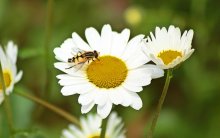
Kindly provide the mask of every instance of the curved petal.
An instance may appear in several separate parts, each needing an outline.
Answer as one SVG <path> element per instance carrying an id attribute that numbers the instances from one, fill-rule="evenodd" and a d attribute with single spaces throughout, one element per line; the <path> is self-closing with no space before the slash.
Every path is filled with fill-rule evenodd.
<path id="1" fill-rule="evenodd" d="M 74 32 L 72 35 L 73 42 L 74 42 L 77 47 L 81 50 L 86 51 L 92 51 L 91 47 L 76 33 Z"/>
<path id="2" fill-rule="evenodd" d="M 97 112 L 101 117 L 102 118 L 104 119 L 105 118 L 110 114 L 112 107 L 112 103 L 108 102 L 106 104 L 102 106 L 98 105 L 97 110 Z"/>
<path id="3" fill-rule="evenodd" d="M 63 42 L 61 46 L 62 47 L 55 48 L 53 52 L 54 52 L 55 56 L 56 59 L 61 61 L 66 62 L 68 61 L 68 58 L 72 58 L 75 54 L 76 56 L 76 53 L 74 49 L 77 49 L 76 45 L 73 43 L 73 39 L 71 38 L 69 38 Z"/>
<path id="4" fill-rule="evenodd" d="M 9 57 L 13 64 L 14 63 L 15 64 L 17 60 L 17 53 L 18 49 L 16 45 L 11 41 L 9 41 L 7 45 L 6 53 L 8 57 Z"/>
<path id="5" fill-rule="evenodd" d="M 134 92 L 141 92 L 143 90 L 142 86 L 137 86 L 137 85 L 130 82 L 125 82 L 124 84 L 123 82 L 123 87 L 128 90 Z"/>
<path id="6" fill-rule="evenodd" d="M 103 55 L 109 54 L 111 50 L 112 38 L 112 31 L 111 26 L 107 24 L 108 25 L 104 25 L 101 31 L 101 49 L 100 54 Z"/>
<path id="7" fill-rule="evenodd" d="M 62 135 L 66 138 L 76 138 L 78 137 L 74 135 L 74 134 L 67 130 L 63 130 Z"/>
<path id="8" fill-rule="evenodd" d="M 141 99 L 138 95 L 137 93 L 130 93 L 132 92 L 129 93 L 130 95 L 133 99 L 132 101 L 133 101 L 131 105 L 131 107 L 135 109 L 136 110 L 140 110 L 138 109 L 142 108 L 143 104 Z"/>
<path id="9" fill-rule="evenodd" d="M 94 107 L 95 103 L 93 102 L 87 105 L 82 105 L 81 110 L 81 111 L 83 114 L 87 113 Z"/>
<path id="10" fill-rule="evenodd" d="M 130 34 L 130 30 L 129 29 L 125 29 L 120 33 L 113 32 L 115 33 L 113 33 L 112 46 L 111 51 L 111 55 L 118 57 L 120 57 L 123 53 L 127 45 L 129 38 Z"/>
<path id="11" fill-rule="evenodd" d="M 77 94 L 81 94 L 89 92 L 94 90 L 95 88 L 91 85 L 87 83 L 88 84 L 81 84 L 68 86 L 64 86 L 61 90 L 61 93 L 65 96 L 67 96 Z"/>
<path id="12" fill-rule="evenodd" d="M 54 63 L 55 68 L 56 68 L 64 72 L 73 76 L 84 77 L 84 75 L 80 69 L 72 68 L 69 67 L 74 66 L 69 64 L 70 63 L 56 62 L 58 63 Z"/>
<path id="13" fill-rule="evenodd" d="M 23 71 L 18 71 L 20 72 L 16 75 L 15 79 L 15 83 L 16 83 L 21 80 L 23 73 Z"/>
<path id="14" fill-rule="evenodd" d="M 113 104 L 117 105 L 122 103 L 123 99 L 124 98 L 122 93 L 120 92 L 124 91 L 121 87 L 119 88 L 114 89 L 116 90 L 111 90 L 108 92 L 109 98 Z"/>
<path id="15" fill-rule="evenodd" d="M 87 105 L 91 103 L 93 100 L 94 102 L 95 96 L 95 92 L 93 91 L 91 91 L 80 95 L 78 99 L 78 102 L 82 105 Z"/>
<path id="16" fill-rule="evenodd" d="M 123 96 L 123 100 L 121 104 L 122 105 L 126 107 L 127 107 L 132 104 L 132 100 L 133 100 L 130 95 L 128 90 L 124 90 L 126 91 L 121 91 L 121 92 Z"/>
<path id="17" fill-rule="evenodd" d="M 87 28 L 85 32 L 85 35 L 88 42 L 92 49 L 95 50 L 100 51 L 101 45 L 101 39 L 100 35 L 95 28 L 91 27 L 89 28 Z"/>
<path id="18" fill-rule="evenodd" d="M 6 56 L 1 46 L 0 49 L 0 61 L 3 69 L 7 67 L 8 65 L 7 61 Z"/>
<path id="19" fill-rule="evenodd" d="M 151 78 L 152 76 L 152 79 L 159 78 L 163 76 L 164 76 L 164 71 L 159 67 L 155 65 L 150 64 L 144 65 L 135 71 L 139 71 L 146 74 L 148 77 L 148 74 Z"/>
<path id="20" fill-rule="evenodd" d="M 81 133 L 81 130 L 75 126 L 73 125 L 69 125 L 69 129 L 71 133 L 74 137 L 66 137 L 69 138 L 81 138 L 85 137 L 85 133 L 84 135 L 82 131 Z"/>
<path id="21" fill-rule="evenodd" d="M 139 67 L 145 64 L 151 60 L 144 54 L 144 53 L 140 51 L 141 52 L 137 52 L 132 55 L 126 62 L 126 66 L 127 65 L 129 69 L 134 69 Z"/>
<path id="22" fill-rule="evenodd" d="M 94 100 L 95 104 L 101 105 L 99 106 L 102 106 L 108 102 L 109 101 L 108 96 L 108 90 L 99 90 L 94 93 L 95 95 L 95 102 Z"/>
<path id="23" fill-rule="evenodd" d="M 123 53 L 121 57 L 123 60 L 126 60 L 134 54 L 132 53 L 136 53 L 137 49 L 141 49 L 139 48 L 138 47 L 138 46 L 144 37 L 144 35 L 140 35 L 136 36 L 129 41 L 124 52 Z M 135 58 L 134 56 L 133 58 Z"/>

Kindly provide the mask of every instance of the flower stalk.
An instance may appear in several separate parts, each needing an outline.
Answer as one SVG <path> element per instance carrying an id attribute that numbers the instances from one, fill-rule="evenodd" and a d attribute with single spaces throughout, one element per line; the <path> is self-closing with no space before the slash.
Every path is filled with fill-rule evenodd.
<path id="1" fill-rule="evenodd" d="M 101 129 L 100 138 L 105 138 L 106 131 L 108 118 L 107 116 L 106 118 L 102 120 Z"/>
<path id="2" fill-rule="evenodd" d="M 49 103 L 48 102 L 41 99 L 33 95 L 18 91 L 15 91 L 15 93 L 21 96 L 37 103 L 56 113 L 72 123 L 77 124 L 75 125 L 80 126 L 80 124 L 78 120 L 72 115 L 61 109 Z"/>
<path id="3" fill-rule="evenodd" d="M 150 130 L 148 134 L 147 138 L 153 138 L 153 135 L 157 122 L 158 119 L 163 105 L 165 98 L 167 94 L 168 89 L 170 82 L 170 81 L 172 77 L 172 71 L 173 71 L 172 69 L 168 69 L 167 72 L 167 74 L 165 84 L 160 98 L 158 103 L 156 111 L 154 115 Z"/>
<path id="4" fill-rule="evenodd" d="M 13 119 L 11 108 L 10 101 L 7 94 L 6 93 L 6 89 L 3 73 L 3 71 L 2 66 L 0 61 L 0 84 L 2 85 L 2 89 L 4 97 L 4 106 L 6 114 L 9 127 L 10 131 L 10 134 L 13 134 L 14 130 Z"/>

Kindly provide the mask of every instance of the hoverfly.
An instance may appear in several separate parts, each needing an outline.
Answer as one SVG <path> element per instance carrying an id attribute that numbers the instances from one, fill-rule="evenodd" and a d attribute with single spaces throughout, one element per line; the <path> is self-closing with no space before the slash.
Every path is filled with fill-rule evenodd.
<path id="1" fill-rule="evenodd" d="M 92 60 L 93 62 L 95 59 L 100 60 L 98 59 L 99 53 L 99 51 L 98 53 L 95 49 L 94 51 L 84 51 L 86 52 L 79 51 L 76 55 L 76 56 L 71 57 L 73 58 L 68 58 L 68 63 L 75 63 L 75 65 L 68 68 L 66 69 L 69 69 L 75 66 L 80 64 L 84 64 L 85 62 L 89 62 L 88 63 Z"/>

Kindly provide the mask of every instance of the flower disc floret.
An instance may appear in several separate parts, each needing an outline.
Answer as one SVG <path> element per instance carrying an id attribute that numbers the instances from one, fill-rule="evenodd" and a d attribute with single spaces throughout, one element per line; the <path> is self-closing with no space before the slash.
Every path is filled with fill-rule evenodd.
<path id="1" fill-rule="evenodd" d="M 3 73 L 3 77 L 6 88 L 10 86 L 12 82 L 12 76 L 10 72 L 8 71 L 4 71 Z M 2 91 L 3 87 L 1 83 L 0 84 L 0 93 Z"/>
<path id="2" fill-rule="evenodd" d="M 167 50 L 160 52 L 158 55 L 159 59 L 160 57 L 161 59 L 165 65 L 167 65 L 177 58 L 178 57 L 182 57 L 182 53 L 177 51 L 171 50 Z"/>
<path id="3" fill-rule="evenodd" d="M 128 72 L 127 68 L 124 62 L 118 58 L 117 57 L 109 56 L 101 56 L 98 61 L 97 59 L 96 61 L 91 63 L 86 70 L 89 81 L 96 85 L 96 86 L 100 88 L 104 88 L 108 89 L 111 88 L 115 88 L 121 85 L 125 80 L 127 76 Z"/>

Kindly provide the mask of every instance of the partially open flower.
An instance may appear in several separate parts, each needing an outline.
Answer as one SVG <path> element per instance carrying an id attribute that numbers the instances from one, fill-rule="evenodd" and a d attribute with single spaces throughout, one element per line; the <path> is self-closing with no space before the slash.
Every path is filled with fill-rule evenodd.
<path id="1" fill-rule="evenodd" d="M 61 80 L 59 82 L 63 87 L 61 93 L 66 96 L 76 94 L 80 94 L 78 101 L 82 106 L 81 111 L 83 113 L 89 112 L 96 103 L 97 105 L 97 113 L 103 118 L 107 117 L 112 108 L 112 104 L 116 105 L 120 104 L 124 106 L 130 106 L 137 110 L 139 110 L 142 106 L 142 101 L 137 93 L 143 90 L 142 87 L 150 84 L 152 79 L 160 77 L 164 74 L 163 70 L 154 65 L 145 65 L 149 60 L 145 55 L 141 49 L 141 45 L 143 45 L 143 35 L 139 35 L 133 38 L 129 42 L 130 30 L 124 29 L 121 33 L 113 32 L 110 25 L 104 25 L 101 32 L 101 36 L 94 28 L 87 28 L 85 32 L 88 44 L 79 37 L 77 33 L 73 33 L 71 38 L 67 39 L 61 46 L 60 48 L 55 48 L 54 51 L 57 59 L 62 62 L 55 63 L 55 67 L 67 74 L 58 75 L 57 78 Z"/>
<path id="2" fill-rule="evenodd" d="M 101 128 L 100 128 L 101 126 L 102 118 L 99 117 L 101 116 L 90 114 L 87 117 L 87 118 L 82 117 L 80 120 L 81 129 L 76 126 L 71 124 L 68 129 L 63 130 L 63 132 L 61 138 L 100 138 Z M 118 117 L 116 113 L 114 111 L 109 117 L 107 124 L 106 131 L 106 138 L 125 138 L 125 131 L 123 128 L 124 124 L 122 123 L 122 119 Z"/>
<path id="3" fill-rule="evenodd" d="M 17 71 L 16 63 L 17 59 L 17 51 L 18 51 L 17 47 L 14 43 L 10 41 L 10 43 L 9 41 L 6 48 L 6 52 L 5 53 L 3 49 L 0 45 L 0 61 L 2 66 L 3 72 L 3 76 L 5 84 L 6 89 L 6 93 L 7 95 L 10 94 L 10 91 L 11 93 L 14 87 L 14 84 L 18 82 L 21 79 L 23 72 L 21 71 L 20 70 L 18 74 Z M 0 82 L 0 105 L 4 99 L 3 88 L 3 86 Z"/>
<path id="4" fill-rule="evenodd" d="M 144 51 L 149 58 L 157 65 L 163 69 L 166 69 L 173 68 L 182 62 L 189 58 L 194 51 L 194 49 L 191 49 L 191 44 L 193 36 L 193 30 L 185 31 L 181 37 L 181 32 L 179 28 L 171 25 L 168 30 L 164 27 L 161 29 L 157 26 L 155 32 L 155 37 L 152 32 L 151 34 L 150 32 L 151 38 L 147 36 L 147 41 L 145 46 L 143 46 Z"/>

